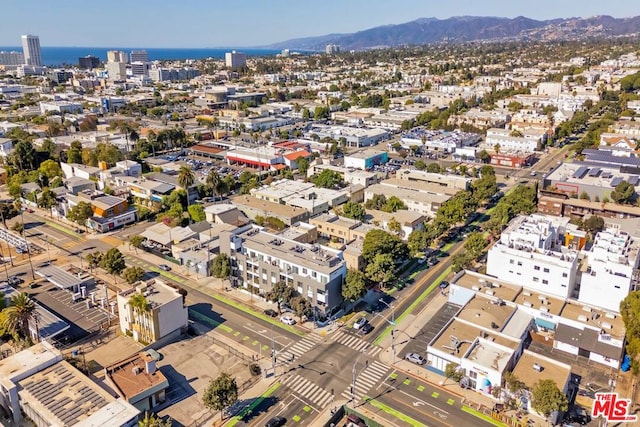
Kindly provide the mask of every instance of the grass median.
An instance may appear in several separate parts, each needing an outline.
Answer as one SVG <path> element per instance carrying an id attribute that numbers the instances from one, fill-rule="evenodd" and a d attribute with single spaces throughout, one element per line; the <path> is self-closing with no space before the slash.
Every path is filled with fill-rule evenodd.
<path id="1" fill-rule="evenodd" d="M 380 402 L 365 396 L 363 399 L 368 402 L 372 406 L 381 410 L 386 413 L 389 414 L 413 427 L 427 427 L 427 425 L 420 422 Z"/>
<path id="2" fill-rule="evenodd" d="M 233 417 L 226 425 L 229 427 L 235 426 L 237 423 L 242 422 L 244 418 L 252 413 L 265 399 L 269 397 L 280 387 L 280 383 L 276 382 L 267 389 L 267 391 L 257 398 L 247 407 L 239 414 Z"/>

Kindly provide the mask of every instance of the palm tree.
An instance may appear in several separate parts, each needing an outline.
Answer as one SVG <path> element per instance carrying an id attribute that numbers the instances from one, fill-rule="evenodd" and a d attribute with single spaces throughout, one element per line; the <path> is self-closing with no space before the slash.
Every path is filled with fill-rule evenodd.
<path id="1" fill-rule="evenodd" d="M 209 173 L 206 178 L 206 182 L 211 188 L 213 193 L 219 196 L 218 191 L 220 186 L 221 180 L 219 175 L 215 169 L 211 169 Z"/>
<path id="2" fill-rule="evenodd" d="M 189 205 L 189 189 L 195 182 L 196 178 L 193 172 L 190 167 L 184 165 L 180 167 L 177 179 L 178 183 L 181 187 L 185 189 L 187 198 L 187 209 Z"/>
<path id="3" fill-rule="evenodd" d="M 135 323 L 137 326 L 138 332 L 143 336 L 143 328 L 140 326 L 142 325 L 141 318 L 144 314 L 148 312 L 149 308 L 148 302 L 145 296 L 141 293 L 136 293 L 131 296 L 128 302 L 129 305 L 132 309 L 135 315 L 136 320 Z M 143 339 L 146 340 L 146 336 L 143 337 Z"/>
<path id="4" fill-rule="evenodd" d="M 125 135 L 126 141 L 126 151 L 128 154 L 129 150 L 129 137 L 131 133 L 134 129 L 131 123 L 127 121 L 122 121 L 118 123 L 117 127 L 119 131 Z"/>
<path id="5" fill-rule="evenodd" d="M 30 338 L 29 329 L 29 322 L 32 320 L 36 320 L 37 313 L 35 303 L 30 298 L 27 293 L 22 292 L 11 298 L 10 306 L 1 311 L 1 321 L 2 329 L 11 334 L 17 342 L 20 335 L 24 338 Z"/>

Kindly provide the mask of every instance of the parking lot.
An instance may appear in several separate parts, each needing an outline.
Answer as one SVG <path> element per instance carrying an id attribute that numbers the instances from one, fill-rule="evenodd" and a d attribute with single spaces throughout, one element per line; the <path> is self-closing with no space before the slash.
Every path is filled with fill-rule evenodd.
<path id="1" fill-rule="evenodd" d="M 436 336 L 461 308 L 459 305 L 446 302 L 436 313 L 427 324 L 425 324 L 418 334 L 415 335 L 409 342 L 404 349 L 405 353 L 412 352 L 424 356 L 428 345 L 433 339 Z"/>

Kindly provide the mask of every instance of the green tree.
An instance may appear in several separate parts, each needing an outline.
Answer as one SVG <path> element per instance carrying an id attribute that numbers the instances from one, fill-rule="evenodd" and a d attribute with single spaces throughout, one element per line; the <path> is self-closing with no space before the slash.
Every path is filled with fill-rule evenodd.
<path id="1" fill-rule="evenodd" d="M 142 268 L 135 266 L 129 267 L 123 270 L 122 275 L 127 283 L 132 284 L 142 279 L 145 273 L 145 272 Z"/>
<path id="2" fill-rule="evenodd" d="M 105 253 L 100 261 L 100 267 L 109 273 L 113 275 L 115 280 L 116 275 L 118 275 L 125 269 L 126 265 L 125 259 L 122 253 L 116 248 L 112 248 Z"/>
<path id="3" fill-rule="evenodd" d="M 344 285 L 342 287 L 342 295 L 345 300 L 349 302 L 353 302 L 359 299 L 365 295 L 367 290 L 366 281 L 366 276 L 362 271 L 354 269 L 348 269 L 346 276 Z"/>
<path id="4" fill-rule="evenodd" d="M 478 154 L 478 158 L 481 162 L 486 163 L 488 163 L 490 160 L 490 154 L 485 150 L 481 150 Z"/>
<path id="5" fill-rule="evenodd" d="M 45 188 L 38 198 L 38 206 L 42 207 L 42 208 L 50 210 L 57 205 L 56 195 L 53 191 L 48 188 Z"/>
<path id="6" fill-rule="evenodd" d="M 160 418 L 155 414 L 151 412 L 145 412 L 144 418 L 138 421 L 138 427 L 172 427 L 173 422 L 171 418 L 164 420 Z"/>
<path id="7" fill-rule="evenodd" d="M 469 255 L 472 260 L 478 259 L 481 255 L 488 242 L 484 235 L 480 232 L 475 231 L 470 233 L 466 239 L 464 245 L 465 250 Z"/>
<path id="8" fill-rule="evenodd" d="M 218 377 L 212 380 L 204 392 L 203 399 L 204 405 L 211 410 L 220 411 L 222 420 L 224 412 L 224 410 L 235 403 L 238 399 L 238 387 L 235 379 L 223 371 Z"/>
<path id="9" fill-rule="evenodd" d="M 101 260 L 103 256 L 103 253 L 99 251 L 95 251 L 95 252 L 87 254 L 85 257 L 86 260 L 91 271 L 92 270 L 99 266 Z"/>
<path id="10" fill-rule="evenodd" d="M 177 183 L 185 190 L 187 197 L 187 209 L 189 206 L 189 189 L 195 182 L 196 178 L 194 173 L 189 166 L 184 165 L 180 167 L 178 172 Z"/>
<path id="11" fill-rule="evenodd" d="M 395 266 L 394 259 L 391 254 L 385 253 L 380 253 L 375 255 L 372 261 L 367 264 L 365 271 L 368 278 L 373 282 L 378 283 L 384 288 L 388 288 L 396 278 L 395 271 Z"/>
<path id="12" fill-rule="evenodd" d="M 431 234 L 424 230 L 414 230 L 408 237 L 407 242 L 408 248 L 411 254 L 414 255 L 425 250 L 425 249 L 431 245 L 433 238 Z"/>
<path id="13" fill-rule="evenodd" d="M 603 230 L 605 222 L 603 218 L 596 215 L 593 215 L 583 221 L 582 225 L 585 231 L 587 231 L 593 235 L 598 232 Z"/>
<path id="14" fill-rule="evenodd" d="M 425 170 L 427 167 L 426 163 L 422 160 L 420 159 L 415 162 L 414 167 L 419 170 Z"/>
<path id="15" fill-rule="evenodd" d="M 448 363 L 445 367 L 445 381 L 450 378 L 454 380 L 455 382 L 459 382 L 460 381 L 462 377 L 462 373 L 459 368 L 459 365 L 456 364 L 452 362 Z"/>
<path id="16" fill-rule="evenodd" d="M 226 279 L 231 275 L 231 260 L 229 256 L 225 253 L 220 253 L 214 260 L 212 267 L 212 275 L 217 278 Z"/>
<path id="17" fill-rule="evenodd" d="M 427 172 L 432 173 L 440 173 L 441 169 L 440 165 L 437 163 L 429 163 L 426 168 Z"/>
<path id="18" fill-rule="evenodd" d="M 83 159 L 82 158 L 82 152 L 83 148 L 81 143 L 78 141 L 72 141 L 70 148 L 67 152 L 67 163 L 72 163 L 81 164 Z"/>
<path id="19" fill-rule="evenodd" d="M 309 162 L 306 158 L 302 157 L 298 159 L 297 164 L 297 169 L 300 174 L 306 175 L 307 172 L 309 167 Z"/>
<path id="20" fill-rule="evenodd" d="M 212 168 L 208 174 L 206 178 L 206 184 L 210 187 L 213 194 L 219 196 L 227 192 L 229 188 L 226 181 L 220 177 L 216 170 Z M 229 175 L 232 180 L 234 176 Z"/>
<path id="21" fill-rule="evenodd" d="M 188 212 L 190 217 L 194 222 L 198 222 L 203 221 L 206 219 L 206 215 L 204 211 L 204 207 L 203 206 L 199 204 L 194 204 L 196 205 L 190 205 L 188 208 Z"/>
<path id="22" fill-rule="evenodd" d="M 347 201 L 342 207 L 342 215 L 348 218 L 354 219 L 360 221 L 361 221 L 365 218 L 366 212 L 361 204 L 353 201 Z"/>
<path id="23" fill-rule="evenodd" d="M 93 216 L 93 210 L 91 204 L 86 202 L 80 201 L 77 205 L 73 206 L 67 213 L 67 219 L 76 223 L 86 228 L 87 224 L 87 220 Z"/>
<path id="24" fill-rule="evenodd" d="M 532 399 L 531 404 L 533 409 L 547 417 L 549 417 L 554 411 L 567 411 L 568 407 L 568 401 L 567 397 L 558 387 L 555 381 L 551 379 L 537 381 L 533 387 L 532 392 Z"/>
<path id="25" fill-rule="evenodd" d="M 135 235 L 130 237 L 129 241 L 130 245 L 134 247 L 136 251 L 142 247 L 142 243 L 143 243 L 145 239 L 143 236 L 139 235 Z"/>
<path id="26" fill-rule="evenodd" d="M 291 300 L 298 294 L 296 290 L 291 286 L 288 285 L 284 282 L 278 282 L 273 285 L 271 290 L 266 294 L 266 300 L 277 303 L 278 312 L 281 313 L 281 304 L 290 304 Z"/>
<path id="27" fill-rule="evenodd" d="M 382 208 L 383 211 L 391 213 L 395 212 L 399 210 L 406 210 L 407 208 L 404 202 L 397 197 L 395 196 L 390 196 L 392 197 L 388 198 L 386 202 Z"/>
<path id="28" fill-rule="evenodd" d="M 626 330 L 626 349 L 631 361 L 634 375 L 637 375 L 640 370 L 638 359 L 638 355 L 640 355 L 640 291 L 632 291 L 620 302 L 620 311 Z"/>
<path id="29" fill-rule="evenodd" d="M 312 180 L 315 186 L 322 188 L 334 188 L 339 185 L 343 183 L 342 177 L 339 173 L 329 169 L 325 169 L 319 174 L 313 177 Z"/>
<path id="30" fill-rule="evenodd" d="M 50 179 L 60 176 L 62 176 L 62 171 L 60 165 L 55 160 L 49 159 L 41 163 L 40 168 L 39 166 L 38 171 L 45 175 Z"/>
<path id="31" fill-rule="evenodd" d="M 618 204 L 627 204 L 631 202 L 636 197 L 635 189 L 633 185 L 626 181 L 621 181 L 615 188 L 611 193 L 610 198 L 612 201 Z"/>
<path id="32" fill-rule="evenodd" d="M 388 222 L 387 225 L 387 229 L 396 236 L 403 237 L 402 235 L 403 233 L 402 226 L 395 218 L 391 218 Z"/>
<path id="33" fill-rule="evenodd" d="M 395 262 L 399 262 L 405 259 L 408 255 L 408 249 L 405 243 L 400 238 L 380 229 L 374 229 L 367 233 L 363 242 L 362 251 L 362 256 L 366 262 L 371 262 L 379 254 L 389 254 Z"/>
<path id="34" fill-rule="evenodd" d="M 470 267 L 473 261 L 473 259 L 468 252 L 459 252 L 451 257 L 451 265 L 452 271 L 457 272 Z"/>
<path id="35" fill-rule="evenodd" d="M 367 200 L 365 203 L 365 208 L 370 209 L 379 210 L 383 210 L 383 209 L 387 202 L 387 199 L 385 195 L 379 194 L 374 194 L 371 199 Z"/>
<path id="36" fill-rule="evenodd" d="M 298 316 L 301 323 L 303 322 L 303 316 L 310 317 L 313 309 L 311 302 L 306 298 L 300 295 L 292 298 L 290 302 L 291 307 L 297 316 Z"/>
<path id="37" fill-rule="evenodd" d="M 27 293 L 21 292 L 12 297 L 9 306 L 2 310 L 0 314 L 0 325 L 5 332 L 12 335 L 15 341 L 20 337 L 30 339 L 29 327 L 29 323 L 36 320 L 36 306 Z"/>
<path id="38" fill-rule="evenodd" d="M 20 170 L 35 170 L 36 155 L 36 151 L 33 145 L 30 141 L 21 140 L 15 145 L 12 154 L 12 164 L 16 166 Z"/>
<path id="39" fill-rule="evenodd" d="M 520 390 L 524 389 L 526 386 L 522 381 L 518 379 L 516 375 L 511 372 L 505 372 L 503 376 L 506 387 L 513 393 L 515 393 Z"/>

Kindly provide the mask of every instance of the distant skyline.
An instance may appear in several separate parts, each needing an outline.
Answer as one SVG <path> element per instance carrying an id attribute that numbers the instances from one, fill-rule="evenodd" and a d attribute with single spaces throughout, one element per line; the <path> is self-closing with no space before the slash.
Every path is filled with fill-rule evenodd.
<path id="1" fill-rule="evenodd" d="M 640 3 L 623 0 L 596 1 L 592 0 L 540 0 L 528 2 L 516 2 L 504 0 L 452 0 L 443 2 L 439 0 L 328 0 L 321 2 L 302 2 L 287 0 L 245 0 L 238 2 L 207 0 L 185 0 L 178 2 L 166 2 L 146 0 L 112 0 L 107 3 L 66 0 L 57 3 L 47 0 L 22 0 L 18 2 L 4 2 L 0 8 L 4 17 L 0 32 L 0 46 L 20 46 L 20 37 L 24 34 L 39 35 L 41 46 L 183 48 L 240 47 L 262 46 L 291 39 L 318 36 L 333 33 L 351 33 L 382 25 L 398 24 L 426 17 L 446 18 L 463 15 L 509 17 L 523 16 L 540 20 L 545 19 L 610 15 L 619 18 L 640 15 Z"/>

